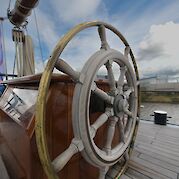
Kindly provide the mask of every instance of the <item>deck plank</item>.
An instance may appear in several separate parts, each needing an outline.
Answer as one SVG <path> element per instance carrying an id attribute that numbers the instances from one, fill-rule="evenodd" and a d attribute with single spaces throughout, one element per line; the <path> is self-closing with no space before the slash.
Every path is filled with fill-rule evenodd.
<path id="1" fill-rule="evenodd" d="M 137 138 L 138 137 L 139 138 L 143 138 L 149 141 L 149 140 L 154 142 L 165 143 L 166 146 L 166 144 L 169 145 L 174 145 L 174 147 L 179 148 L 179 143 L 177 142 L 178 143 L 171 141 L 167 141 L 164 137 L 162 138 L 157 138 L 157 139 L 153 137 L 142 134 L 138 134 Z"/>
<path id="2" fill-rule="evenodd" d="M 138 150 L 136 151 L 143 153 L 144 155 L 148 155 L 162 161 L 170 163 L 172 165 L 179 167 L 179 161 L 176 161 L 165 156 L 166 155 L 160 154 L 152 151 L 151 152 L 149 148 L 148 150 L 138 148 L 134 150 Z"/>
<path id="3" fill-rule="evenodd" d="M 156 141 L 146 140 L 145 138 L 141 138 L 139 136 L 135 143 L 136 144 L 142 143 L 147 144 L 149 144 L 153 147 L 159 147 L 165 149 L 169 151 L 178 152 L 179 151 L 179 147 L 175 146 L 177 145 L 173 145 L 166 143 L 164 143 Z"/>
<path id="4" fill-rule="evenodd" d="M 179 127 L 167 126 L 156 125 L 152 123 L 146 122 L 141 121 L 139 127 L 139 132 L 138 132 L 135 144 L 134 151 L 130 160 L 128 169 L 125 173 L 125 177 L 136 179 L 178 179 L 179 173 L 179 152 L 178 154 L 179 148 Z"/>
<path id="5" fill-rule="evenodd" d="M 128 176 L 124 174 L 124 175 L 119 178 L 122 179 L 134 179 L 132 178 L 131 178 Z"/>
<path id="6" fill-rule="evenodd" d="M 160 154 L 165 157 L 173 160 L 177 162 L 178 161 L 179 163 L 179 158 L 174 156 L 175 155 L 170 155 L 172 154 L 162 152 L 156 149 L 154 149 L 151 147 L 152 148 L 147 147 L 144 145 L 139 145 L 141 146 L 136 146 L 135 145 L 136 149 L 140 149 L 140 151 L 145 150 L 149 150 L 150 148 L 150 151 L 155 153 L 156 154 Z"/>
<path id="7" fill-rule="evenodd" d="M 133 158 L 132 158 L 131 162 L 134 162 L 146 168 L 148 168 L 156 173 L 157 173 L 166 177 L 171 178 L 177 178 L 177 173 L 174 172 L 170 170 L 164 168 L 158 165 L 152 163 L 146 160 L 140 159 L 142 158 L 135 157 Z"/>
<path id="8" fill-rule="evenodd" d="M 149 177 L 153 179 L 169 179 L 169 177 L 165 176 L 164 175 L 154 171 L 153 170 L 138 163 L 131 161 L 130 160 L 129 168 L 131 168 L 139 172 L 140 173 L 141 173 L 145 176 Z M 126 174 L 127 176 L 127 173 Z"/>
<path id="9" fill-rule="evenodd" d="M 177 173 L 178 171 L 179 173 L 179 167 L 176 166 L 171 164 L 171 163 L 166 162 L 168 161 L 164 161 L 154 158 L 156 157 L 152 157 L 149 155 L 145 154 L 141 154 L 139 158 L 141 158 L 142 159 L 150 162 L 157 165 L 169 170 L 170 170 Z"/>
<path id="10" fill-rule="evenodd" d="M 162 147 L 156 146 L 151 144 L 141 143 L 143 142 L 138 142 L 137 144 L 136 142 L 136 147 L 141 147 L 146 146 L 144 147 L 150 148 L 154 150 L 156 150 L 160 153 L 162 153 L 170 155 L 174 157 L 175 157 L 175 159 L 179 160 L 179 153 L 172 150 L 169 150 L 164 147 L 166 146 Z"/>
<path id="11" fill-rule="evenodd" d="M 127 172 L 127 176 L 131 177 L 133 179 L 149 179 L 151 178 L 147 176 L 131 168 L 128 168 Z"/>

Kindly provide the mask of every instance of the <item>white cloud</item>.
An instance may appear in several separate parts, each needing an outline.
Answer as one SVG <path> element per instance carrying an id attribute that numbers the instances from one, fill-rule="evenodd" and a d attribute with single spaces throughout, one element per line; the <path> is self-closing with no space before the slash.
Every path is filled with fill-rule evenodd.
<path id="1" fill-rule="evenodd" d="M 178 71 L 179 74 L 179 36 L 177 35 L 179 31 L 179 24 L 178 24 L 171 21 L 164 24 L 154 25 L 152 25 L 148 34 L 140 44 L 137 58 L 138 56 L 140 66 L 140 70 L 142 75 L 152 75 L 161 74 L 164 72 L 169 73 L 165 75 L 172 75 Z"/>
<path id="2" fill-rule="evenodd" d="M 100 49 L 100 42 L 99 37 L 95 28 L 91 28 L 93 29 L 83 31 L 74 37 L 67 46 L 62 54 L 62 57 L 76 69 L 80 71 L 84 64 L 89 58 L 93 53 Z"/>
<path id="3" fill-rule="evenodd" d="M 4 60 L 6 60 L 7 72 L 11 74 L 12 74 L 14 62 L 15 56 L 15 46 L 13 42 L 10 38 L 4 37 L 5 49 L 5 51 L 3 55 L 4 56 Z M 5 65 L 5 62 L 4 63 Z"/>
<path id="4" fill-rule="evenodd" d="M 44 71 L 44 65 L 42 61 L 43 60 L 35 60 L 35 73 L 39 73 Z"/>
<path id="5" fill-rule="evenodd" d="M 52 50 L 56 43 L 59 39 L 59 34 L 58 36 L 54 21 L 53 20 L 49 15 L 37 8 L 35 12 L 36 12 L 37 21 L 38 25 L 38 27 L 42 42 L 50 49 L 48 50 Z M 33 40 L 35 40 L 37 44 L 38 43 L 37 36 L 37 29 L 36 27 L 34 13 L 30 18 L 30 22 L 28 26 L 29 28 L 30 26 L 30 33 L 32 33 L 32 36 L 37 37 Z"/>
<path id="6" fill-rule="evenodd" d="M 69 43 L 62 54 L 62 58 L 63 58 L 68 61 L 67 62 L 71 64 L 71 66 L 78 70 L 82 70 L 81 69 L 85 63 L 96 51 L 100 50 L 101 45 L 100 36 L 99 38 L 97 27 L 93 27 L 93 28 L 86 29 L 81 32 L 74 37 Z M 111 32 L 108 31 L 106 32 L 107 40 L 111 48 L 116 49 L 122 52 L 123 54 L 123 51 L 121 43 L 118 37 Z"/>
<path id="7" fill-rule="evenodd" d="M 142 7 L 142 11 L 138 13 L 139 9 L 138 8 L 143 3 L 140 1 L 136 1 L 130 2 L 131 5 L 128 10 L 123 13 L 119 12 L 115 14 L 110 15 L 109 20 L 110 18 L 110 23 L 116 26 L 123 34 L 126 38 L 130 44 L 134 52 L 138 52 L 139 47 L 138 45 L 145 35 L 149 30 L 152 24 L 159 24 L 163 23 L 163 24 L 170 21 L 174 21 L 178 22 L 179 20 L 179 9 L 178 11 L 179 5 L 179 1 L 177 0 L 172 0 L 167 3 L 158 1 L 152 3 L 148 6 Z"/>
<path id="8" fill-rule="evenodd" d="M 178 57 L 179 43 L 179 38 L 178 34 L 179 30 L 179 24 L 175 24 L 174 22 L 167 22 L 166 24 L 162 25 L 155 25 L 151 26 L 150 32 L 151 36 L 150 41 L 151 41 L 156 44 L 159 42 L 162 44 L 163 44 L 165 52 L 172 57 Z"/>
<path id="9" fill-rule="evenodd" d="M 80 19 L 84 19 L 88 17 L 89 16 L 94 16 L 96 13 L 99 6 L 101 2 L 101 0 L 72 0 L 52 0 L 54 1 L 50 1 L 52 5 L 52 6 L 58 15 L 60 19 L 61 20 L 67 23 L 73 23 L 78 20 Z"/>

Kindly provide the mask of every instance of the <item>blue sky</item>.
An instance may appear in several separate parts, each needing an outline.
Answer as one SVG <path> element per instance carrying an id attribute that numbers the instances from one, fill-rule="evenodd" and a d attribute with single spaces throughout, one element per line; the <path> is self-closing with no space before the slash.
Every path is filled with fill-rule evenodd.
<path id="1" fill-rule="evenodd" d="M 179 0 L 140 0 L 136 1 L 132 0 L 81 0 L 52 0 L 54 1 L 41 0 L 38 6 L 35 10 L 37 17 L 40 34 L 40 38 L 42 43 L 43 55 L 43 61 L 47 60 L 55 45 L 60 38 L 70 29 L 77 24 L 85 21 L 98 20 L 107 22 L 111 24 L 124 34 L 134 52 L 139 68 L 140 76 L 145 77 L 157 75 L 164 75 L 179 76 Z M 73 67 L 80 70 L 82 66 L 85 62 L 93 53 L 99 49 L 100 45 L 99 37 L 97 35 L 96 29 L 92 29 L 81 33 L 67 46 L 67 48 L 62 55 Z M 31 35 L 34 41 L 35 51 L 36 67 L 37 71 L 42 71 L 43 67 L 41 59 L 34 18 L 34 13 L 30 16 L 32 17 L 28 18 L 29 23 L 27 27 L 29 35 Z M 8 67 L 9 71 L 12 71 L 12 66 L 15 52 L 13 43 L 11 40 L 11 29 L 13 26 L 7 21 L 4 22 L 6 48 L 7 53 Z M 107 33 L 108 40 L 111 47 L 122 51 L 121 45 L 118 41 L 111 33 Z M 0 16 L 5 16 L 8 3 L 6 0 L 1 0 L 0 12 Z M 13 7 L 14 1 L 12 0 L 11 7 Z"/>

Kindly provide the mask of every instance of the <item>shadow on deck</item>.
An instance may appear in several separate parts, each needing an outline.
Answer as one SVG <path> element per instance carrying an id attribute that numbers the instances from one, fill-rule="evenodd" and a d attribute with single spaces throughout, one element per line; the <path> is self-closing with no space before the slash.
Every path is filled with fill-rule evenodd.
<path id="1" fill-rule="evenodd" d="M 135 146 L 127 171 L 125 173 L 120 179 L 179 179 L 179 127 L 168 126 L 164 126 L 156 125 L 152 123 L 146 122 L 141 121 L 140 124 L 137 137 L 136 139 Z"/>

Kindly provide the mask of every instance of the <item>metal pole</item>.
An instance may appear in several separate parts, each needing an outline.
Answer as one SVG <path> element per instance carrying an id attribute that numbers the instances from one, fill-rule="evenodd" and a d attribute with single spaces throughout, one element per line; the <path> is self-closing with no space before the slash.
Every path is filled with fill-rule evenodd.
<path id="1" fill-rule="evenodd" d="M 14 7 L 15 8 L 10 11 L 10 8 L 8 11 L 8 17 L 9 21 L 17 27 L 23 26 L 26 22 L 28 16 L 30 16 L 32 9 L 36 7 L 38 4 L 38 0 L 23 0 L 19 1 L 21 0 L 16 0 Z"/>
<path id="2" fill-rule="evenodd" d="M 3 23 L 3 21 L 7 18 L 0 17 L 1 28 L 2 36 L 2 40 L 3 38 L 2 43 L 2 49 L 4 53 L 4 61 L 3 62 L 5 70 L 6 78 L 7 81 L 8 79 L 7 73 L 7 69 L 6 56 L 5 43 L 4 36 Z"/>

